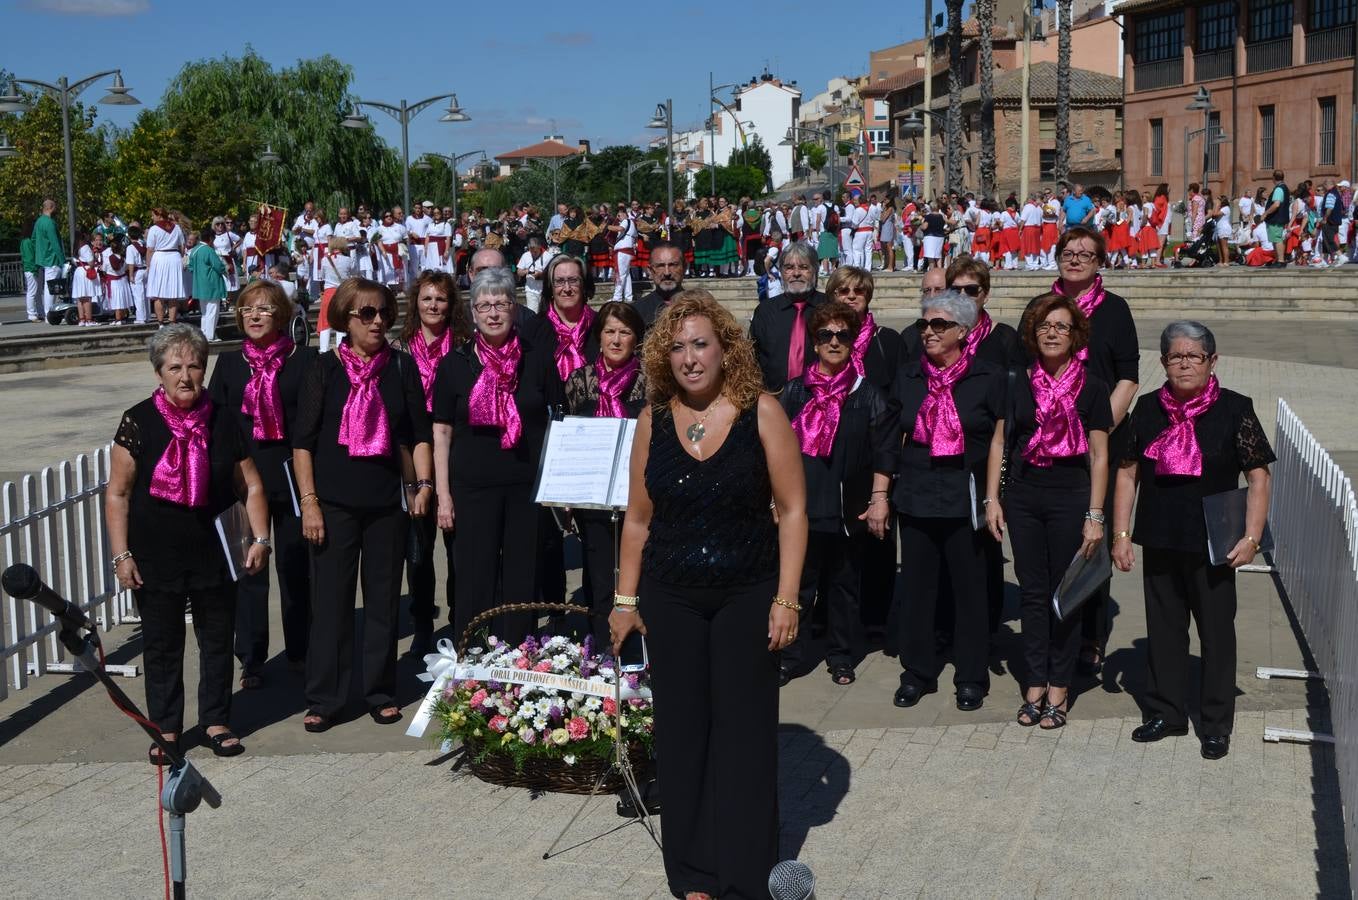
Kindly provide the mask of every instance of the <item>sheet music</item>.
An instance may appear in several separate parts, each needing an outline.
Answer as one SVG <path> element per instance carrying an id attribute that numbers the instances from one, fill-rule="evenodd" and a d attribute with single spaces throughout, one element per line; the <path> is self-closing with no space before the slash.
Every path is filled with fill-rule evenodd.
<path id="1" fill-rule="evenodd" d="M 630 481 L 630 459 L 637 423 L 636 419 L 625 419 L 618 446 L 618 450 L 614 465 L 613 487 L 609 495 L 608 506 L 619 509 L 625 509 L 628 504 Z"/>
<path id="2" fill-rule="evenodd" d="M 627 420 L 612 418 L 567 417 L 551 424 L 543 450 L 535 501 L 540 504 L 588 508 L 606 508 L 609 504 L 621 431 Z"/>

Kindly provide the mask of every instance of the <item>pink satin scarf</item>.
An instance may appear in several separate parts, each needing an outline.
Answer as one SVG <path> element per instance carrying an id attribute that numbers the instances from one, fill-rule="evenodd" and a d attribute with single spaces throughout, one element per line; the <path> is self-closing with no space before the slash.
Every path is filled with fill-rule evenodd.
<path id="1" fill-rule="evenodd" d="M 416 331 L 409 342 L 409 351 L 417 366 L 426 400 L 426 409 L 431 412 L 433 408 L 433 387 L 438 365 L 451 347 L 452 328 L 448 327 L 441 336 L 432 343 L 426 343 L 422 329 Z"/>
<path id="2" fill-rule="evenodd" d="M 929 445 L 931 457 L 962 455 L 965 448 L 965 438 L 952 389 L 966 374 L 972 359 L 964 353 L 953 364 L 944 369 L 933 366 L 926 357 L 921 357 L 920 366 L 926 377 L 928 392 L 916 416 L 912 439 L 918 443 Z"/>
<path id="3" fill-rule="evenodd" d="M 855 338 L 852 350 L 852 368 L 858 375 L 866 376 L 865 359 L 867 350 L 875 334 L 875 322 L 872 314 L 869 310 L 863 317 L 860 329 Z"/>
<path id="4" fill-rule="evenodd" d="M 640 373 L 640 363 L 638 358 L 634 356 L 617 369 L 609 369 L 601 353 L 594 365 L 599 391 L 595 417 L 609 417 L 626 418 L 627 414 L 622 401 L 633 386 Z"/>
<path id="5" fill-rule="evenodd" d="M 499 348 L 492 347 L 478 331 L 475 336 L 475 348 L 484 366 L 468 396 L 469 422 L 475 426 L 494 426 L 501 430 L 500 449 L 510 449 L 516 446 L 523 433 L 522 423 L 514 397 L 518 384 L 518 373 L 522 350 L 518 334 L 514 334 Z"/>
<path id="6" fill-rule="evenodd" d="M 812 396 L 791 423 L 793 431 L 798 437 L 803 455 L 824 458 L 831 456 L 844 402 L 860 375 L 852 365 L 846 366 L 834 375 L 822 374 L 819 365 L 810 365 L 801 376 Z"/>
<path id="7" fill-rule="evenodd" d="M 979 312 L 976 326 L 966 335 L 966 341 L 963 347 L 963 353 L 969 358 L 974 358 L 981 344 L 990 334 L 994 327 L 994 321 L 983 308 Z"/>
<path id="8" fill-rule="evenodd" d="M 1077 410 L 1077 399 L 1085 383 L 1085 371 L 1083 363 L 1073 358 L 1061 376 L 1054 378 L 1036 364 L 1030 368 L 1030 382 L 1035 405 L 1036 428 L 1023 454 L 1025 461 L 1032 465 L 1045 468 L 1051 466 L 1054 459 L 1084 455 L 1088 450 L 1087 436 Z"/>
<path id="9" fill-rule="evenodd" d="M 1096 274 L 1094 279 L 1090 286 L 1074 300 L 1087 319 L 1091 319 L 1099 307 L 1106 298 L 1106 292 L 1103 286 L 1102 275 Z M 1052 291 L 1064 296 L 1068 296 L 1063 289 L 1062 281 L 1059 277 L 1053 282 Z M 1087 345 L 1076 353 L 1076 359 L 1083 363 L 1088 359 L 1089 350 Z"/>
<path id="10" fill-rule="evenodd" d="M 1213 375 L 1202 392 L 1184 402 L 1175 398 L 1167 381 L 1159 391 L 1158 399 L 1169 420 L 1169 426 L 1147 446 L 1144 452 L 1145 457 L 1156 461 L 1155 475 L 1201 476 L 1203 462 L 1201 450 L 1194 428 L 1194 420 L 1208 410 L 1219 399 L 1220 391 L 1218 379 Z"/>
<path id="11" fill-rule="evenodd" d="M 585 364 L 584 347 L 595 313 L 587 304 L 583 305 L 581 317 L 573 326 L 562 319 L 553 304 L 549 306 L 547 316 L 555 331 L 557 339 L 555 358 L 559 375 L 564 383 L 571 373 Z"/>
<path id="12" fill-rule="evenodd" d="M 251 377 L 244 387 L 241 412 L 253 418 L 253 439 L 275 441 L 285 438 L 283 407 L 278 382 L 279 373 L 294 346 L 293 339 L 280 333 L 272 343 L 262 348 L 248 340 L 242 343 L 242 355 L 252 371 Z"/>
<path id="13" fill-rule="evenodd" d="M 200 507 L 208 503 L 210 469 L 208 445 L 209 423 L 214 406 L 204 393 L 191 409 L 181 409 L 169 401 L 163 388 L 158 388 L 153 395 L 153 400 L 171 435 L 171 440 L 153 470 L 149 491 L 152 496 L 181 506 Z"/>
<path id="14" fill-rule="evenodd" d="M 378 389 L 380 378 L 392 355 L 390 347 L 385 344 L 379 352 L 366 361 L 360 360 L 345 339 L 338 347 L 337 352 L 346 372 L 351 388 L 344 405 L 339 425 L 337 443 L 348 448 L 350 457 L 380 457 L 391 453 L 391 436 L 388 415 Z"/>

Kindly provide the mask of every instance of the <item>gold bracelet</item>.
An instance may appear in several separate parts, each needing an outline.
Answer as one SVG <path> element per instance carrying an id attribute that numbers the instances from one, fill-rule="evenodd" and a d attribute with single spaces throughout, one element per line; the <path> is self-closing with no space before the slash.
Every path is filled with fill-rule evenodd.
<path id="1" fill-rule="evenodd" d="M 623 595 L 615 593 L 613 599 L 613 603 L 615 607 L 637 607 L 640 597 L 636 596 Z"/>
<path id="2" fill-rule="evenodd" d="M 772 599 L 773 603 L 798 613 L 802 612 L 802 605 L 798 602 L 791 602 L 786 600 L 780 596 L 776 595 Z"/>
<path id="3" fill-rule="evenodd" d="M 319 501 L 318 495 L 314 492 L 310 492 L 299 497 L 299 506 L 306 503 L 310 500 L 318 503 Z"/>
<path id="4" fill-rule="evenodd" d="M 1130 532 L 1126 530 L 1116 532 L 1113 536 L 1112 540 L 1115 541 L 1125 538 L 1130 539 Z"/>
<path id="5" fill-rule="evenodd" d="M 1251 536 L 1247 534 L 1244 535 L 1244 539 L 1250 541 L 1254 546 L 1256 553 L 1262 550 L 1260 541 Z"/>

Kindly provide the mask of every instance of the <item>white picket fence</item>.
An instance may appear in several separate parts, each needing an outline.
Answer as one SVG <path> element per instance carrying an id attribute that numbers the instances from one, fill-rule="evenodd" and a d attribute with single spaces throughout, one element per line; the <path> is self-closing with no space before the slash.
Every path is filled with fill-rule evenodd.
<path id="1" fill-rule="evenodd" d="M 4 567 L 20 562 L 34 566 L 43 581 L 57 593 L 82 607 L 104 630 L 127 621 L 137 621 L 130 591 L 119 589 L 110 567 L 111 556 L 105 524 L 105 489 L 109 478 L 110 450 L 109 445 L 25 477 L 19 482 L 6 482 L 0 490 L 0 560 Z M 0 700 L 28 685 L 29 677 L 74 671 L 57 637 L 58 628 L 51 615 L 30 603 L 4 594 L 0 607 L 0 662 L 4 662 L 4 675 L 0 679 Z M 119 667 L 122 674 L 135 674 L 135 667 Z"/>

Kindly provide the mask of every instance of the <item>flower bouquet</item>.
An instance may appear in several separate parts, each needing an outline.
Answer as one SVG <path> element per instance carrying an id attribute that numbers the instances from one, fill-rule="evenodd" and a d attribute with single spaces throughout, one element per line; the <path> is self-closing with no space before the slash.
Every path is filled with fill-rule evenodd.
<path id="1" fill-rule="evenodd" d="M 434 700 L 432 719 L 437 728 L 436 740 L 445 745 L 461 743 L 473 773 L 491 783 L 571 793 L 589 793 L 614 759 L 614 729 L 620 729 L 629 757 L 639 774 L 649 766 L 653 733 L 653 714 L 646 674 L 624 674 L 619 709 L 615 659 L 594 652 L 590 636 L 580 643 L 566 636 L 541 635 L 514 645 L 489 636 L 485 648 L 473 648 L 461 655 L 454 674 Z M 616 790 L 621 784 L 621 775 L 614 770 L 601 789 Z"/>

